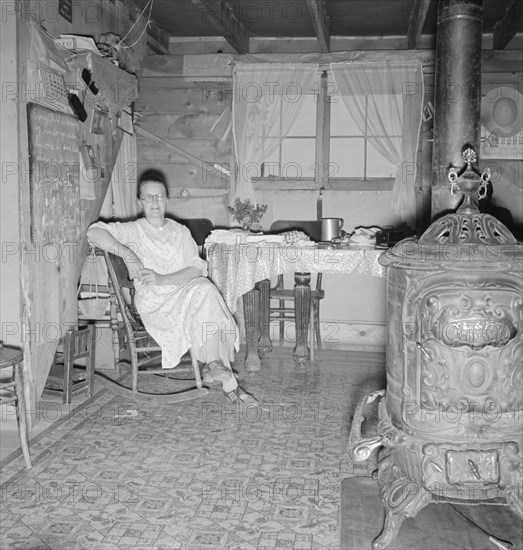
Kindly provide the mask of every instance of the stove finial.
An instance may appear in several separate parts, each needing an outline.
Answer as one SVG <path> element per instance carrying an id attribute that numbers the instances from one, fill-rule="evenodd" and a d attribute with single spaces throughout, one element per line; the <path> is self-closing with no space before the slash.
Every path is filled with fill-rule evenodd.
<path id="1" fill-rule="evenodd" d="M 430 244 L 440 245 L 453 244 L 465 245 L 506 244 L 516 243 L 516 239 L 503 223 L 491 215 L 480 213 L 476 201 L 486 196 L 487 186 L 490 179 L 490 170 L 486 169 L 481 173 L 474 165 L 477 161 L 476 151 L 469 145 L 465 145 L 463 153 L 465 164 L 462 168 L 451 167 L 448 172 L 451 193 L 456 197 L 464 196 L 463 202 L 456 212 L 447 214 L 435 220 L 420 238 L 418 242 L 423 245 Z M 402 248 L 399 242 L 398 251 Z"/>
<path id="2" fill-rule="evenodd" d="M 475 151 L 470 145 L 465 145 L 462 155 L 466 163 L 459 171 L 456 167 L 451 167 L 448 172 L 448 178 L 451 185 L 451 192 L 454 197 L 458 197 L 461 193 L 465 195 L 463 202 L 457 212 L 470 214 L 480 212 L 473 197 L 474 193 L 480 199 L 485 198 L 487 191 L 487 185 L 491 175 L 490 169 L 486 168 L 481 174 L 473 165 L 477 163 L 477 156 Z"/>

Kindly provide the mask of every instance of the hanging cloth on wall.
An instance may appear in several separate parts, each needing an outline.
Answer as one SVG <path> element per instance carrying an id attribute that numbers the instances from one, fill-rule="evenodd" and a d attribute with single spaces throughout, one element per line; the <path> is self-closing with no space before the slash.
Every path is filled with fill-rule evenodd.
<path id="1" fill-rule="evenodd" d="M 115 219 L 122 220 L 134 220 L 138 214 L 138 206 L 136 190 L 137 180 L 137 157 L 136 136 L 128 134 L 124 132 L 117 159 L 111 177 L 111 186 L 113 202 L 113 215 Z"/>

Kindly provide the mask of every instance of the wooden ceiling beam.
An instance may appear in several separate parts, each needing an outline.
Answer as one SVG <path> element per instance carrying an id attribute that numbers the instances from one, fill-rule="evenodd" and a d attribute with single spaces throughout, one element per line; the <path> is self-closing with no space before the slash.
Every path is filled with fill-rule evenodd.
<path id="1" fill-rule="evenodd" d="M 227 41 L 238 53 L 242 54 L 249 53 L 249 33 L 235 14 L 229 3 L 225 0 L 192 0 L 193 5 L 200 9 L 203 21 L 209 21 L 212 25 Z"/>
<path id="2" fill-rule="evenodd" d="M 498 50 L 504 49 L 512 39 L 517 32 L 523 32 L 523 3 L 519 0 L 513 0 L 512 4 L 507 9 L 503 17 L 495 25 L 493 31 L 493 49 Z"/>
<path id="3" fill-rule="evenodd" d="M 407 34 L 408 45 L 408 49 L 417 49 L 428 10 L 431 0 L 415 0 L 409 23 Z"/>
<path id="4" fill-rule="evenodd" d="M 319 43 L 321 52 L 326 53 L 330 52 L 330 32 L 329 28 L 330 24 L 330 20 L 327 12 L 325 0 L 307 0 L 307 4 L 317 39 Z"/>

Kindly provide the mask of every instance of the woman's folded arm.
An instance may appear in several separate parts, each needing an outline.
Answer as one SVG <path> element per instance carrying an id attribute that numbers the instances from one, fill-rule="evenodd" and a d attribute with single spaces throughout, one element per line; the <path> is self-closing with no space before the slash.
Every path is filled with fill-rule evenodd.
<path id="1" fill-rule="evenodd" d="M 92 245 L 121 257 L 125 262 L 129 272 L 129 277 L 132 279 L 137 278 L 139 274 L 144 268 L 143 264 L 133 250 L 116 239 L 107 229 L 100 227 L 90 227 L 87 232 L 87 237 L 90 244 Z"/>

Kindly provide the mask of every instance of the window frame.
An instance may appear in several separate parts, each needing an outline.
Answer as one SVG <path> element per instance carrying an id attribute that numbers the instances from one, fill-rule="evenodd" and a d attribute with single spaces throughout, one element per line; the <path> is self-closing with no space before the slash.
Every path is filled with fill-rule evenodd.
<path id="1" fill-rule="evenodd" d="M 260 176 L 252 177 L 252 181 L 256 189 L 263 190 L 318 190 L 316 189 L 371 191 L 391 191 L 394 183 L 394 177 L 386 178 L 336 177 L 329 177 L 329 162 L 324 160 L 330 158 L 330 141 L 332 137 L 330 133 L 331 98 L 328 85 L 327 72 L 323 71 L 317 96 L 316 105 L 315 165 L 314 177 L 287 178 L 279 176 Z M 366 134 L 362 135 L 365 145 L 364 171 L 366 174 L 367 151 L 369 138 Z M 281 167 L 281 151 L 282 143 L 278 149 L 279 162 Z M 297 139 L 302 136 L 290 136 Z M 349 136 L 334 136 L 338 137 L 351 137 Z"/>

